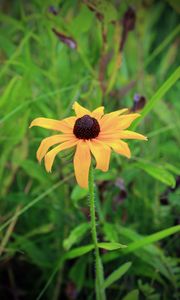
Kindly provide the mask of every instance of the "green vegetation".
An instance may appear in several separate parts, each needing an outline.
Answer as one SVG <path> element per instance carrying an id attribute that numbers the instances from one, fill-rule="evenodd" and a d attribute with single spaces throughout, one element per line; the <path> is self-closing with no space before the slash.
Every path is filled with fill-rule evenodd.
<path id="1" fill-rule="evenodd" d="M 37 117 L 62 119 L 73 114 L 71 107 L 75 100 L 90 110 L 104 104 L 107 113 L 127 106 L 131 111 L 140 111 L 142 115 L 130 128 L 148 137 L 148 142 L 128 141 L 133 155 L 130 160 L 113 153 L 109 171 L 105 173 L 95 170 L 98 244 L 104 268 L 106 294 L 108 299 L 122 300 L 161 300 L 179 299 L 178 288 L 180 272 L 178 253 L 178 241 L 180 205 L 180 163 L 179 158 L 180 136 L 180 124 L 179 120 L 180 102 L 178 97 L 180 72 L 178 50 L 180 27 L 178 20 L 179 6 L 177 1 L 155 1 L 151 0 L 137 1 L 79 1 L 73 0 L 52 2 L 48 0 L 16 1 L 4 0 L 1 5 L 0 20 L 1 24 L 0 33 L 0 79 L 1 85 L 0 94 L 0 239 L 0 298 L 4 300 L 15 299 L 74 300 L 95 299 L 94 286 L 95 282 L 94 247 L 92 243 L 89 221 L 88 191 L 77 186 L 73 172 L 72 156 L 69 151 L 59 154 L 55 161 L 52 174 L 46 173 L 43 163 L 39 165 L 36 159 L 36 152 L 41 139 L 49 136 L 52 132 L 38 128 L 29 129 L 30 122 Z"/>

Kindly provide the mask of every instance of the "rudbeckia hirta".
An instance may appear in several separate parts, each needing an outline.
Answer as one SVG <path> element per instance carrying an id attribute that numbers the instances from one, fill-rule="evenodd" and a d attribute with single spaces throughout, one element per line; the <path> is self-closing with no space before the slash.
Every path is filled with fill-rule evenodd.
<path id="1" fill-rule="evenodd" d="M 96 168 L 106 172 L 108 169 L 110 160 L 111 150 L 128 158 L 130 158 L 131 153 L 127 143 L 122 140 L 125 139 L 130 139 L 147 140 L 146 137 L 138 133 L 126 130 L 136 118 L 137 118 L 141 115 L 137 113 L 127 113 L 128 109 L 122 109 L 104 115 L 104 107 L 102 106 L 92 111 L 92 112 L 75 102 L 73 106 L 76 116 L 69 117 L 62 120 L 57 120 L 45 118 L 37 118 L 31 122 L 30 127 L 37 126 L 57 131 L 60 133 L 43 139 L 37 151 L 37 158 L 39 162 L 44 158 L 46 171 L 51 173 L 52 166 L 55 158 L 58 153 L 68 148 L 75 147 L 74 160 L 74 165 L 75 175 L 78 183 L 81 187 L 86 188 L 88 187 L 88 181 L 89 171 L 92 155 L 96 161 Z M 55 146 L 54 148 L 50 150 L 51 146 Z"/>

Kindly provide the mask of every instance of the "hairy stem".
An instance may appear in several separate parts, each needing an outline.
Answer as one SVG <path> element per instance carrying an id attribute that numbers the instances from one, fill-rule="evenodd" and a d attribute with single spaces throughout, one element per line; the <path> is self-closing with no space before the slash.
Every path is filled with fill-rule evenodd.
<path id="1" fill-rule="evenodd" d="M 89 175 L 89 187 L 90 205 L 90 209 L 91 225 L 92 237 L 94 245 L 95 252 L 95 256 L 96 276 L 96 299 L 99 300 L 106 300 L 105 291 L 103 287 L 104 281 L 103 267 L 100 256 L 99 252 L 97 235 L 96 226 L 95 206 L 94 186 L 94 179 L 93 168 L 91 164 Z"/>

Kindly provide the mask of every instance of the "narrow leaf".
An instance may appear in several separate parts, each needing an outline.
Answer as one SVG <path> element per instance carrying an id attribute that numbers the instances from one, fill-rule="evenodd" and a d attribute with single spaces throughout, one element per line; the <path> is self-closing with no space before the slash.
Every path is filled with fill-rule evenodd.
<path id="1" fill-rule="evenodd" d="M 72 259 L 83 255 L 89 252 L 94 249 L 94 245 L 90 244 L 91 245 L 88 245 L 80 247 L 73 249 L 70 251 L 66 253 L 65 258 L 68 259 Z"/>
<path id="2" fill-rule="evenodd" d="M 132 131 L 133 130 L 137 127 L 138 124 L 141 120 L 143 118 L 153 109 L 158 101 L 162 99 L 162 98 L 168 91 L 176 82 L 180 77 L 180 67 L 177 67 L 176 69 L 171 75 L 163 84 L 152 97 L 145 106 L 141 113 L 141 117 L 137 119 L 131 127 Z"/>
<path id="3" fill-rule="evenodd" d="M 128 262 L 126 263 L 121 266 L 107 277 L 106 281 L 105 279 L 104 288 L 106 288 L 110 286 L 110 285 L 122 277 L 128 270 L 131 267 L 132 263 L 130 262 Z"/>
<path id="4" fill-rule="evenodd" d="M 87 223 L 83 223 L 79 225 L 72 230 L 69 235 L 63 242 L 63 247 L 67 250 L 69 250 L 72 246 L 74 244 L 80 240 L 86 233 L 89 228 L 89 224 Z"/>
<path id="5" fill-rule="evenodd" d="M 173 175 L 165 169 L 159 166 L 150 164 L 148 163 L 137 163 L 136 166 L 142 169 L 150 175 L 160 181 L 169 186 L 174 187 L 175 185 L 175 179 Z"/>
<path id="6" fill-rule="evenodd" d="M 101 248 L 108 250 L 115 250 L 123 248 L 126 248 L 127 246 L 122 244 L 113 242 L 109 243 L 104 242 L 102 243 L 98 243 L 98 247 Z"/>
<path id="7" fill-rule="evenodd" d="M 134 251 L 147 245 L 158 241 L 170 235 L 180 231 L 180 225 L 177 225 L 153 234 L 146 237 L 143 237 L 142 239 L 132 243 L 129 246 L 128 244 L 128 248 L 123 251 L 125 253 L 129 253 Z"/>
<path id="8" fill-rule="evenodd" d="M 138 237 L 138 240 L 131 243 L 130 243 L 126 249 L 122 249 L 122 251 L 121 255 L 125 255 L 132 252 L 136 251 L 138 249 L 142 248 L 151 244 L 159 241 L 175 233 L 180 231 L 180 225 L 176 225 L 164 230 L 158 232 L 148 236 L 142 236 L 142 238 L 140 240 Z M 103 261 L 105 262 L 114 260 L 118 258 L 119 257 L 119 253 L 116 251 L 117 252 L 112 252 L 106 253 L 103 257 Z"/>
<path id="9" fill-rule="evenodd" d="M 88 192 L 88 190 L 80 187 L 81 186 L 76 185 L 73 189 L 72 193 L 71 194 L 71 198 L 74 202 L 75 203 L 87 196 Z"/>
<path id="10" fill-rule="evenodd" d="M 139 291 L 136 289 L 133 290 L 126 295 L 122 300 L 138 300 L 139 298 Z"/>

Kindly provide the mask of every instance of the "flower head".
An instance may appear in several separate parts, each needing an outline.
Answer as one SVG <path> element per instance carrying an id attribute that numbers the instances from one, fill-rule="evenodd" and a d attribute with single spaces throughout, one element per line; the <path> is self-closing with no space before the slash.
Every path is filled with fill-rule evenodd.
<path id="1" fill-rule="evenodd" d="M 33 120 L 30 126 L 39 126 L 48 129 L 54 130 L 60 133 L 43 139 L 37 151 L 37 158 L 40 163 L 44 157 L 46 172 L 51 172 L 52 167 L 55 157 L 59 152 L 72 147 L 76 147 L 74 158 L 74 165 L 75 175 L 78 183 L 81 187 L 86 188 L 88 187 L 89 168 L 91 163 L 91 155 L 93 155 L 96 161 L 96 168 L 106 172 L 108 169 L 110 160 L 111 150 L 113 150 L 117 153 L 130 158 L 131 153 L 127 143 L 121 139 L 130 139 L 147 140 L 146 137 L 138 133 L 126 130 L 136 118 L 141 115 L 136 113 L 130 114 L 123 114 L 127 113 L 128 109 L 123 109 L 106 114 L 104 114 L 104 107 L 102 106 L 96 109 L 91 112 L 75 102 L 73 106 L 76 115 L 62 120 L 57 120 L 45 118 L 37 118 Z M 58 144 L 59 145 L 50 150 L 51 147 Z"/>

